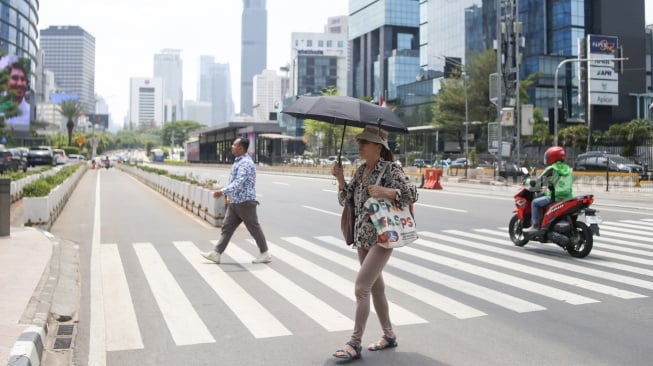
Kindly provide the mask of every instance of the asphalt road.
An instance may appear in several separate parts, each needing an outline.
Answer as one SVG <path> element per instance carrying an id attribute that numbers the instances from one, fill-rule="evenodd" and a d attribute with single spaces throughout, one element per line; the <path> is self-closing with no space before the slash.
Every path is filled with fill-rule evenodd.
<path id="1" fill-rule="evenodd" d="M 259 214 L 274 260 L 268 265 L 249 264 L 258 251 L 243 226 L 236 232 L 220 266 L 206 262 L 197 252 L 211 249 L 220 232 L 117 169 L 88 171 L 51 231 L 57 236 L 80 244 L 82 295 L 75 351 L 76 364 L 111 365 L 327 365 L 338 364 L 330 355 L 348 339 L 353 325 L 353 285 L 357 267 L 354 251 L 342 244 L 339 231 L 340 208 L 331 179 L 258 173 Z M 604 222 L 590 257 L 575 260 L 555 245 L 528 244 L 524 249 L 511 245 L 506 228 L 512 213 L 514 187 L 451 185 L 440 191 L 421 190 L 415 210 L 421 239 L 409 247 L 396 249 L 384 275 L 399 347 L 381 352 L 364 352 L 360 365 L 648 365 L 653 354 L 649 341 L 653 338 L 653 254 L 651 198 L 595 192 Z M 174 168 L 226 182 L 228 169 L 211 167 Z M 365 344 L 376 341 L 381 334 L 375 315 L 371 313 L 364 339 Z"/>

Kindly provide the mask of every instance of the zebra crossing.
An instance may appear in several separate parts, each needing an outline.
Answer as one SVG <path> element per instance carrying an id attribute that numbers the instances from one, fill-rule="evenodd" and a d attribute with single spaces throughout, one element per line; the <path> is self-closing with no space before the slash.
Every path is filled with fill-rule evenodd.
<path id="1" fill-rule="evenodd" d="M 269 242 L 274 258 L 270 265 L 250 264 L 257 247 L 252 239 L 235 240 L 223 255 L 223 265 L 210 264 L 198 254 L 207 248 L 208 244 L 173 240 L 162 255 L 162 245 L 144 242 L 131 243 L 128 250 L 120 250 L 116 243 L 100 244 L 101 284 L 103 295 L 106 351 L 143 350 L 145 331 L 140 326 L 129 277 L 126 273 L 125 263 L 139 266 L 151 297 L 159 312 L 148 312 L 149 317 L 157 313 L 176 346 L 219 343 L 214 319 L 207 319 L 206 312 L 198 311 L 199 305 L 221 308 L 215 312 L 232 314 L 245 331 L 255 339 L 294 336 L 297 324 L 289 320 L 301 315 L 326 332 L 348 331 L 353 327 L 352 314 L 341 309 L 353 309 L 353 293 L 355 274 L 359 267 L 358 259 L 339 237 L 327 236 L 302 237 L 288 236 Z M 508 240 L 507 228 L 480 228 L 467 231 L 444 229 L 438 232 L 420 231 L 420 238 L 410 246 L 396 250 L 386 267 L 384 278 L 389 297 L 392 321 L 397 326 L 427 324 L 442 316 L 467 322 L 474 318 L 492 316 L 500 310 L 520 314 L 548 311 L 550 306 L 580 306 L 607 301 L 624 301 L 653 296 L 653 219 L 604 222 L 601 226 L 601 236 L 595 236 L 595 248 L 590 256 L 580 260 L 569 257 L 555 245 L 532 244 L 520 249 Z M 200 282 L 221 301 L 208 304 L 193 303 L 186 287 L 189 281 Z M 269 308 L 268 299 L 252 288 L 252 283 L 263 285 L 286 306 Z M 287 273 L 298 273 L 310 280 L 311 286 Z M 560 255 L 545 255 L 542 250 L 558 251 Z M 179 268 L 188 268 L 181 281 Z M 174 256 L 176 270 L 172 270 L 171 252 Z"/>

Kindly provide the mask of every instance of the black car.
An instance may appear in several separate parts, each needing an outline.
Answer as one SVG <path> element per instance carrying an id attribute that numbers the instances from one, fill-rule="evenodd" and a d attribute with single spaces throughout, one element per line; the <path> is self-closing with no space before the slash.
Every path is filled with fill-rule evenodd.
<path id="1" fill-rule="evenodd" d="M 27 158 L 28 164 L 29 166 L 44 165 L 54 165 L 54 154 L 50 146 L 38 146 L 36 147 L 30 147 Z"/>
<path id="2" fill-rule="evenodd" d="M 641 177 L 645 177 L 644 169 L 641 165 L 637 164 L 621 155 L 598 151 L 592 151 L 578 155 L 574 167 L 574 171 L 610 171 L 630 173 L 637 173 Z"/>
<path id="3" fill-rule="evenodd" d="M 27 161 L 25 156 L 22 150 L 18 149 L 6 149 L 2 148 L 4 149 L 0 149 L 0 173 L 3 173 L 7 171 L 18 171 L 20 170 L 24 172 L 27 170 Z"/>

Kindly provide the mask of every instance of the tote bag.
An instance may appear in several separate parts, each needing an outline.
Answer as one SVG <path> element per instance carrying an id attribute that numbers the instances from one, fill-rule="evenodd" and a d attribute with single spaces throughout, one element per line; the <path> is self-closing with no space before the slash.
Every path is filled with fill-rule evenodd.
<path id="1" fill-rule="evenodd" d="M 372 222 L 377 232 L 377 244 L 389 249 L 404 246 L 414 241 L 418 238 L 415 222 L 409 206 L 385 199 L 378 199 L 370 197 L 365 203 L 365 207 Z"/>
<path id="2" fill-rule="evenodd" d="M 353 244 L 354 240 L 354 233 L 355 219 L 354 206 L 348 202 L 344 206 L 341 218 L 341 230 L 345 241 L 347 245 Z"/>

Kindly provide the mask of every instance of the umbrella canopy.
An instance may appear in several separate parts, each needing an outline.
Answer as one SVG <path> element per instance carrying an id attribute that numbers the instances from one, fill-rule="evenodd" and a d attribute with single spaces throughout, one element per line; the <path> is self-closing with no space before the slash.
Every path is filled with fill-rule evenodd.
<path id="1" fill-rule="evenodd" d="M 285 113 L 297 118 L 310 119 L 341 125 L 359 127 L 364 127 L 368 125 L 377 126 L 387 131 L 400 132 L 408 132 L 405 124 L 388 108 L 384 107 L 359 99 L 346 96 L 320 96 L 316 97 L 300 96 L 295 102 L 281 111 L 281 113 Z"/>

